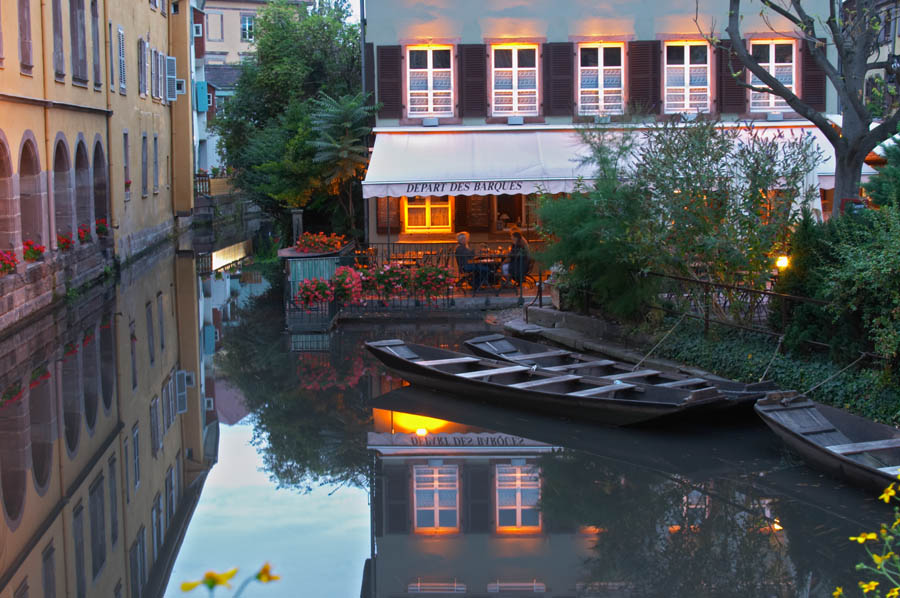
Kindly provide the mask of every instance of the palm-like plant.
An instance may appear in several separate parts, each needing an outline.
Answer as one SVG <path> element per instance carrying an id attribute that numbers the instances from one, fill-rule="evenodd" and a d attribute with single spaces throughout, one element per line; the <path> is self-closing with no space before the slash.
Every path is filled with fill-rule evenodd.
<path id="1" fill-rule="evenodd" d="M 329 189 L 338 199 L 350 223 L 351 229 L 355 227 L 355 212 L 353 202 L 354 185 L 361 179 L 368 162 L 368 149 L 365 143 L 365 138 L 371 131 L 370 123 L 377 106 L 366 105 L 366 96 L 362 93 L 334 98 L 323 92 L 313 100 L 313 110 L 311 116 L 311 124 L 316 137 L 311 143 L 315 150 L 314 161 L 325 165 L 325 182 Z"/>

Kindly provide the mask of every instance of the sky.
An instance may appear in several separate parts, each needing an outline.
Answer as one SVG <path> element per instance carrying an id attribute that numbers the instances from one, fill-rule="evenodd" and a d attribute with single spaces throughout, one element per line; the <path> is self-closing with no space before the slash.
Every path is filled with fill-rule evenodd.
<path id="1" fill-rule="evenodd" d="M 308 494 L 293 490 L 277 490 L 262 468 L 262 458 L 251 444 L 252 426 L 248 424 L 220 427 L 219 461 L 210 472 L 178 557 L 165 595 L 204 598 L 208 595 L 204 587 L 185 595 L 179 588 L 182 581 L 200 579 L 206 570 L 224 571 L 233 567 L 240 567 L 234 579 L 238 584 L 247 577 L 254 575 L 265 561 L 272 563 L 272 572 L 283 577 L 278 582 L 252 585 L 243 595 L 248 598 L 319 597 L 353 596 L 359 594 L 364 563 L 369 556 L 369 511 L 367 494 L 364 490 L 344 487 L 329 495 L 334 488 L 318 487 Z M 231 596 L 228 592 L 218 591 L 216 597 Z"/>

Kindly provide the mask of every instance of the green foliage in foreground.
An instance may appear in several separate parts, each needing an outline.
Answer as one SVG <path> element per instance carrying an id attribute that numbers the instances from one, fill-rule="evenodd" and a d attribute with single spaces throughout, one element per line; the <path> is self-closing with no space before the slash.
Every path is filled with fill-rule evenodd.
<path id="1" fill-rule="evenodd" d="M 713 327 L 709 336 L 705 337 L 699 324 L 683 322 L 674 334 L 670 335 L 656 351 L 657 355 L 702 368 L 724 377 L 745 382 L 757 382 L 769 366 L 767 377 L 783 388 L 805 392 L 844 368 L 823 356 L 798 355 L 792 352 L 775 354 L 778 340 L 767 336 L 720 327 Z M 900 425 L 900 387 L 883 372 L 855 366 L 836 376 L 808 395 L 816 401 L 843 408 L 878 421 Z M 670 326 L 675 322 L 667 321 Z"/>

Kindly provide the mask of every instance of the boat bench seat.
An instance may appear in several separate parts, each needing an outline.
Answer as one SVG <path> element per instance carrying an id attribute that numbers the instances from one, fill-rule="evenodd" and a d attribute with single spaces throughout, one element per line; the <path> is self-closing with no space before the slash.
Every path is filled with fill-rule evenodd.
<path id="1" fill-rule="evenodd" d="M 661 387 L 670 388 L 677 388 L 696 384 L 705 383 L 709 385 L 708 381 L 702 378 L 686 378 L 688 379 L 677 380 L 669 382 L 658 384 L 657 386 Z"/>
<path id="2" fill-rule="evenodd" d="M 592 397 L 601 394 L 605 394 L 617 391 L 618 390 L 625 390 L 635 388 L 635 385 L 627 384 L 614 384 L 585 389 L 583 390 L 566 393 L 567 396 L 577 397 L 581 398 L 588 397 Z"/>
<path id="3" fill-rule="evenodd" d="M 612 380 L 620 380 L 650 376 L 660 374 L 660 371 L 649 369 L 641 370 L 619 374 L 601 376 L 602 378 Z"/>
<path id="4" fill-rule="evenodd" d="M 845 444 L 826 446 L 828 450 L 841 455 L 849 455 L 862 453 L 872 451 L 879 451 L 900 448 L 900 438 L 893 438 L 883 440 Z"/>
<path id="5" fill-rule="evenodd" d="M 542 378 L 524 382 L 507 385 L 509 388 L 524 389 L 552 384 L 582 379 L 582 376 L 574 375 L 564 375 L 552 377 Z"/>
<path id="6" fill-rule="evenodd" d="M 531 359 L 547 357 L 551 357 L 571 355 L 572 351 L 560 350 L 552 350 L 554 351 L 549 351 L 537 353 L 504 356 L 507 359 L 513 360 L 515 361 Z"/>
<path id="7" fill-rule="evenodd" d="M 616 362 L 609 360 L 598 360 L 596 361 L 590 361 L 546 367 L 542 369 L 553 371 L 566 371 L 588 367 L 603 367 L 615 364 Z"/>
<path id="8" fill-rule="evenodd" d="M 438 360 L 418 361 L 417 360 L 416 365 L 429 366 L 446 365 L 464 363 L 472 363 L 481 361 L 481 359 L 474 357 L 458 357 L 460 358 L 436 359 Z"/>
<path id="9" fill-rule="evenodd" d="M 467 372 L 457 373 L 456 376 L 469 379 L 485 377 L 495 375 L 525 371 L 532 368 L 525 366 L 508 366 L 510 367 L 493 368 Z"/>

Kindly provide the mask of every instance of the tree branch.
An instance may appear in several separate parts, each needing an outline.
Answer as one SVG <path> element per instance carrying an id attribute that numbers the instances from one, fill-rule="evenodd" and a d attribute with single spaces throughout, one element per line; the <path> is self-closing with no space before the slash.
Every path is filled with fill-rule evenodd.
<path id="1" fill-rule="evenodd" d="M 871 151 L 882 142 L 893 136 L 897 131 L 897 127 L 900 122 L 900 110 L 895 110 L 895 112 L 863 136 L 858 144 L 859 150 L 867 155 Z"/>

